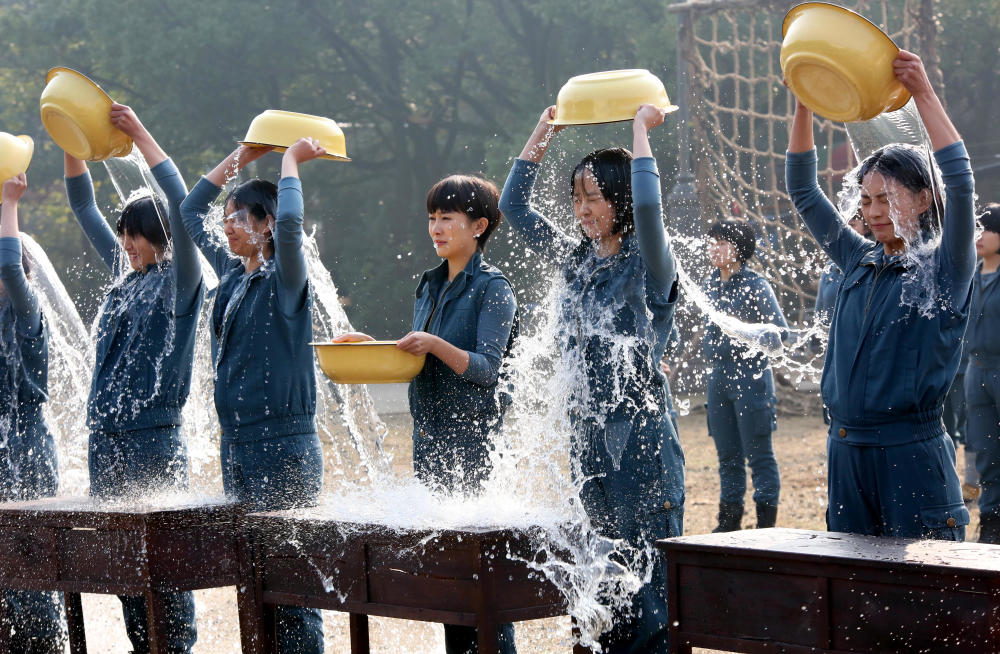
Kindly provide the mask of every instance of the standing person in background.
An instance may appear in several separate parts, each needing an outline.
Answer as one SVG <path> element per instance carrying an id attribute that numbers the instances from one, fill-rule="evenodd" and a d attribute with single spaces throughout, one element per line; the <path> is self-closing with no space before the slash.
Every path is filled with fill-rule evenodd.
<path id="1" fill-rule="evenodd" d="M 427 194 L 428 231 L 437 256 L 443 259 L 440 265 L 423 273 L 416 287 L 412 329 L 396 346 L 414 355 L 428 354 L 423 370 L 409 384 L 409 403 L 413 421 L 413 463 L 416 476 L 431 488 L 451 493 L 476 494 L 490 474 L 490 434 L 498 428 L 511 398 L 501 386 L 501 366 L 517 334 L 517 302 L 509 279 L 482 258 L 488 239 L 501 221 L 496 185 L 484 179 L 467 175 L 452 175 L 437 182 Z M 474 654 L 478 651 L 477 630 L 473 627 L 445 624 L 446 654 Z M 505 654 L 515 653 L 513 624 L 505 623 L 498 628 L 500 651 Z M 374 340 L 369 335 L 355 332 L 338 336 L 333 342 L 354 342 Z"/>
<path id="2" fill-rule="evenodd" d="M 563 353 L 582 368 L 567 408 L 574 431 L 571 442 L 572 471 L 581 478 L 580 499 L 596 531 L 607 538 L 622 539 L 636 552 L 648 551 L 655 540 L 682 534 L 684 495 L 684 457 L 667 410 L 666 387 L 660 364 L 673 322 L 677 291 L 676 265 L 662 223 L 659 178 L 647 132 L 664 121 L 663 111 L 649 104 L 639 108 L 633 122 L 634 155 L 623 148 L 602 149 L 585 156 L 569 177 L 574 213 L 581 232 L 570 237 L 531 207 L 532 187 L 554 130 L 547 122 L 555 116 L 555 106 L 545 109 L 512 169 L 500 198 L 500 211 L 534 252 L 558 263 L 566 286 L 560 301 L 559 329 Z M 666 652 L 668 628 L 665 562 L 654 553 L 650 580 L 633 596 L 631 609 L 615 614 L 613 627 L 599 637 L 603 651 L 613 653 Z"/>
<path id="3" fill-rule="evenodd" d="M 833 315 L 821 386 L 832 419 L 828 441 L 828 529 L 877 536 L 963 540 L 969 518 L 956 471 L 954 446 L 941 421 L 942 403 L 958 369 L 969 312 L 975 263 L 972 171 L 965 147 L 931 86 L 920 58 L 902 50 L 894 61 L 895 76 L 911 94 L 929 135 L 943 178 L 946 198 L 937 197 L 933 166 L 922 149 L 899 144 L 882 147 L 860 164 L 855 181 L 861 186 L 861 211 L 876 241 L 868 241 L 849 227 L 818 185 L 811 110 L 796 100 L 786 163 L 786 186 L 798 212 L 818 243 L 846 275 Z M 930 311 L 905 298 L 903 282 L 918 282 L 916 275 L 923 276 L 937 289 Z M 943 229 L 928 269 L 916 267 L 907 256 L 913 248 L 929 242 L 939 225 Z"/>
<path id="4" fill-rule="evenodd" d="M 24 501 L 53 496 L 58 492 L 58 467 L 54 441 L 43 416 L 43 404 L 48 400 L 48 330 L 35 293 L 28 284 L 29 264 L 22 252 L 18 218 L 18 203 L 28 185 L 24 173 L 3 182 L 0 212 L 0 501 Z M 61 654 L 65 649 L 62 603 L 58 594 L 50 592 L 4 590 L 0 598 L 0 628 L 8 632 L 10 652 L 40 654 Z"/>
<path id="5" fill-rule="evenodd" d="M 187 191 L 179 171 L 128 106 L 112 104 L 110 121 L 133 139 L 167 198 L 166 205 L 156 194 L 131 201 L 123 209 L 117 223 L 117 237 L 97 208 L 92 182 L 85 162 L 64 154 L 67 197 L 81 227 L 111 273 L 111 284 L 98 315 L 95 373 L 88 402 L 90 494 L 102 498 L 128 498 L 150 492 L 188 489 L 187 447 L 180 433 L 181 414 L 189 392 L 197 324 L 204 293 L 197 250 L 180 225 L 179 206 Z M 164 594 L 168 652 L 188 653 L 197 638 L 192 592 Z M 149 653 L 146 607 L 143 597 L 120 596 L 127 633 L 136 654 Z M 173 257 L 167 257 L 172 235 Z"/>
<path id="6" fill-rule="evenodd" d="M 314 138 L 302 138 L 287 149 L 282 158 L 279 185 L 255 178 L 236 186 L 225 199 L 222 223 L 228 246 L 222 245 L 204 225 L 211 204 L 238 170 L 267 153 L 271 148 L 240 146 L 197 183 L 181 206 L 184 228 L 204 254 L 220 279 L 212 314 L 215 405 L 223 432 L 220 443 L 223 486 L 227 495 L 259 512 L 315 505 L 322 486 L 324 460 L 315 423 L 316 389 L 312 346 L 312 303 L 303 242 L 304 204 L 298 166 L 326 153 Z M 321 611 L 293 606 L 277 606 L 274 612 L 277 647 L 282 654 L 314 654 L 324 651 Z"/>
<path id="7" fill-rule="evenodd" d="M 964 381 L 968 410 L 966 459 L 970 457 L 969 448 L 973 450 L 981 491 L 979 496 L 980 520 L 979 542 L 1000 544 L 1000 289 L 998 282 L 1000 263 L 1000 204 L 992 203 L 979 220 L 984 230 L 976 243 L 976 253 L 981 259 L 974 278 L 974 288 L 966 340 L 969 361 Z"/>
<path id="8" fill-rule="evenodd" d="M 775 527 L 780 491 L 780 476 L 772 445 L 772 433 L 776 426 L 776 401 L 773 377 L 768 357 L 724 334 L 719 325 L 708 319 L 703 342 L 704 358 L 711 367 L 707 382 L 707 416 L 708 430 L 715 443 L 719 462 L 720 492 L 718 523 L 714 533 L 741 529 L 746 489 L 746 464 L 750 466 L 758 528 Z M 752 227 L 744 221 L 728 219 L 716 223 L 709 229 L 709 256 L 715 269 L 704 283 L 705 294 L 718 311 L 752 324 L 772 324 L 785 331 L 787 325 L 772 288 L 765 278 L 745 265 L 755 252 L 756 242 Z M 766 332 L 760 337 L 776 341 L 767 346 L 781 346 L 777 333 Z"/>

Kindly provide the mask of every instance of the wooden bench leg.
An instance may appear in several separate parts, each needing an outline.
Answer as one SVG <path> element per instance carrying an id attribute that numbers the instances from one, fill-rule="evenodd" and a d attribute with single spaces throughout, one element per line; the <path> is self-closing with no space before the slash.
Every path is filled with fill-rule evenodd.
<path id="1" fill-rule="evenodd" d="M 351 654 L 370 654 L 369 625 L 368 615 L 363 614 L 349 613 L 349 625 L 351 648 Z"/>
<path id="2" fill-rule="evenodd" d="M 86 654 L 87 650 L 81 597 L 79 593 L 71 592 L 63 593 L 67 624 L 70 649 L 71 654 Z"/>
<path id="3" fill-rule="evenodd" d="M 147 631 L 151 654 L 165 654 L 167 650 L 166 610 L 162 593 L 149 590 L 145 592 L 145 603 L 147 614 Z"/>
<path id="4" fill-rule="evenodd" d="M 262 599 L 254 565 L 255 555 L 249 535 L 245 534 L 240 537 L 238 549 L 239 565 L 239 581 L 237 585 L 237 602 L 240 627 L 242 651 L 246 654 L 265 654 L 267 645 L 265 637 L 265 629 Z"/>

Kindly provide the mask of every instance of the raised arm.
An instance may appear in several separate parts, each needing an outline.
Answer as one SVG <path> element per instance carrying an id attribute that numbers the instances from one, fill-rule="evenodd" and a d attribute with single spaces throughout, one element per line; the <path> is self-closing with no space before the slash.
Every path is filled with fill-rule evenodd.
<path id="1" fill-rule="evenodd" d="M 531 195 L 540 164 L 553 135 L 562 128 L 550 125 L 546 122 L 554 116 L 555 106 L 550 106 L 544 111 L 521 153 L 515 161 L 501 194 L 499 208 L 501 213 L 527 242 L 528 247 L 540 254 L 550 254 L 560 257 L 564 256 L 576 245 L 576 241 L 565 234 L 531 207 Z"/>
<path id="2" fill-rule="evenodd" d="M 282 158 L 281 175 L 278 186 L 278 203 L 273 236 L 276 266 L 279 284 L 278 302 L 283 313 L 290 315 L 300 310 L 307 301 L 307 268 L 303 245 L 303 225 L 304 207 L 301 182 L 298 176 L 298 165 L 327 153 L 314 138 L 302 138 L 286 150 Z"/>
<path id="3" fill-rule="evenodd" d="M 111 123 L 131 137 L 148 164 L 157 183 L 166 195 L 169 216 L 164 217 L 168 222 L 173 251 L 173 268 L 176 284 L 175 310 L 177 315 L 185 315 L 195 306 L 198 295 L 201 291 L 202 275 L 197 249 L 192 239 L 185 231 L 180 215 L 180 205 L 187 195 L 187 188 L 179 171 L 130 107 L 116 103 L 111 107 Z"/>
<path id="4" fill-rule="evenodd" d="M 200 179 L 180 205 L 180 215 L 184 230 L 194 243 L 202 252 L 220 278 L 232 267 L 239 265 L 239 260 L 231 256 L 228 248 L 212 236 L 205 227 L 204 221 L 209 212 L 210 205 L 218 196 L 225 184 L 234 177 L 240 169 L 270 151 L 270 148 L 252 148 L 241 146 L 229 155 L 210 172 Z"/>
<path id="5" fill-rule="evenodd" d="M 657 166 L 649 144 L 648 131 L 654 127 L 663 123 L 665 113 L 652 105 L 643 105 L 638 110 L 633 123 L 633 158 L 631 172 L 634 223 L 641 256 L 646 267 L 648 278 L 662 294 L 669 293 L 676 279 L 676 264 L 668 243 L 662 221 L 661 193 Z"/>
<path id="6" fill-rule="evenodd" d="M 30 337 L 38 335 L 42 328 L 41 313 L 37 298 L 28 284 L 22 261 L 22 245 L 20 237 L 17 208 L 19 200 L 27 187 L 26 174 L 22 173 L 16 177 L 6 180 L 2 186 L 0 213 L 0 278 L 14 308 L 15 326 L 20 333 Z"/>
<path id="7" fill-rule="evenodd" d="M 116 274 L 118 273 L 121 259 L 119 255 L 120 245 L 116 236 L 97 207 L 91 177 L 84 162 L 64 152 L 65 183 L 68 197 L 71 208 L 86 236 L 109 270 Z"/>
<path id="8" fill-rule="evenodd" d="M 786 161 L 786 188 L 798 213 L 818 243 L 841 270 L 846 270 L 848 263 L 863 249 L 868 246 L 868 242 L 847 225 L 837 209 L 820 189 L 817 179 L 817 157 L 814 145 L 812 127 L 812 111 L 796 100 Z"/>
<path id="9" fill-rule="evenodd" d="M 945 187 L 945 209 L 942 227 L 942 264 L 949 267 L 948 273 L 950 297 L 961 300 L 967 299 L 976 261 L 974 241 L 975 222 L 974 207 L 974 183 L 968 154 L 958 132 L 947 115 L 941 102 L 930 83 L 923 64 L 919 57 L 911 52 L 901 51 L 894 63 L 894 71 L 897 78 L 911 94 L 927 131 Z"/>

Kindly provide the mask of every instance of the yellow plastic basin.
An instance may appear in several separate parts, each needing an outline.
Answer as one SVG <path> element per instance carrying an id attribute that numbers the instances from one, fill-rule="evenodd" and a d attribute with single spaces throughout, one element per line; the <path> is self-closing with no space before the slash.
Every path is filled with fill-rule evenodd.
<path id="1" fill-rule="evenodd" d="M 627 69 L 600 72 L 576 76 L 569 79 L 560 90 L 557 97 L 555 118 L 548 123 L 554 125 L 584 125 L 632 120 L 641 104 L 652 104 L 668 112 L 676 110 L 677 106 L 671 104 L 663 84 L 660 79 L 645 69 Z"/>
<path id="2" fill-rule="evenodd" d="M 280 110 L 266 110 L 253 119 L 243 140 L 239 142 L 241 145 L 273 147 L 277 152 L 282 152 L 301 138 L 315 138 L 328 153 L 321 158 L 332 160 L 350 161 L 346 154 L 346 146 L 344 134 L 336 122 L 329 118 Z"/>
<path id="3" fill-rule="evenodd" d="M 351 384 L 403 383 L 412 380 L 423 368 L 426 356 L 416 356 L 403 351 L 396 347 L 397 341 L 366 341 L 349 343 L 312 343 L 323 372 L 336 383 Z"/>
<path id="4" fill-rule="evenodd" d="M 787 84 L 798 99 L 817 114 L 835 121 L 846 122 L 869 120 L 886 111 L 894 111 L 906 104 L 911 95 L 894 76 L 893 63 L 900 49 L 874 24 L 859 14 L 839 6 L 822 2 L 808 2 L 792 8 L 784 18 L 780 64 Z"/>
<path id="5" fill-rule="evenodd" d="M 80 73 L 69 68 L 57 67 L 47 73 L 46 84 L 40 99 L 40 110 L 42 123 L 56 144 L 72 156 L 83 160 L 98 161 L 126 155 L 132 150 L 132 139 L 113 126 L 110 120 L 110 108 L 113 101 L 96 83 Z"/>
<path id="6" fill-rule="evenodd" d="M 33 141 L 29 136 L 23 135 L 17 136 L 4 132 L 0 132 L 0 183 L 25 172 L 29 165 L 33 152 Z"/>

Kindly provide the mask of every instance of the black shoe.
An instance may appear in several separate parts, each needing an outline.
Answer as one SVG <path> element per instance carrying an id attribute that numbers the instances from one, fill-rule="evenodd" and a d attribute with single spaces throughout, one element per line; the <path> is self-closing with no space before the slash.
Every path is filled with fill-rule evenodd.
<path id="1" fill-rule="evenodd" d="M 718 526 L 713 531 L 713 533 L 736 531 L 741 529 L 741 522 L 745 507 L 741 504 L 736 504 L 720 501 L 719 505 Z"/>
<path id="2" fill-rule="evenodd" d="M 756 514 L 757 522 L 756 526 L 758 529 L 775 527 L 778 509 L 777 505 L 772 505 L 756 502 Z"/>
<path id="3" fill-rule="evenodd" d="M 980 516 L 980 524 L 978 542 L 990 544 L 1000 544 L 1000 514 L 995 513 L 985 514 Z"/>

